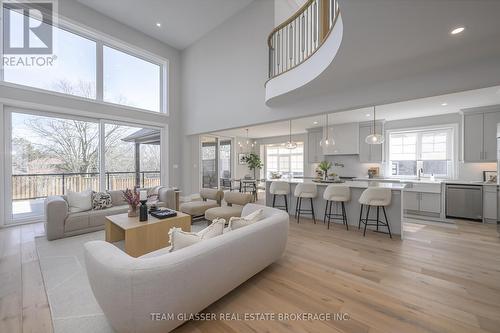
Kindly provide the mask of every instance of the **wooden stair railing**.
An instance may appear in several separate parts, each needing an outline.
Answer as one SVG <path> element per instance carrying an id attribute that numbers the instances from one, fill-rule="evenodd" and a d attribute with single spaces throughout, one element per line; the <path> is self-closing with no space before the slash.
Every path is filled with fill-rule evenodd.
<path id="1" fill-rule="evenodd" d="M 269 79 L 273 78 L 288 71 L 302 63 L 315 53 L 322 44 L 334 26 L 339 14 L 338 0 L 308 0 L 301 8 L 288 19 L 276 27 L 270 34 L 268 38 L 269 56 Z"/>

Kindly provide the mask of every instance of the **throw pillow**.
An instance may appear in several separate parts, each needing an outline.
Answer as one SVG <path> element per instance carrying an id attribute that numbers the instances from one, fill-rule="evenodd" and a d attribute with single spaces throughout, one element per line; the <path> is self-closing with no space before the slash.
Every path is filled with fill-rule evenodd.
<path id="1" fill-rule="evenodd" d="M 99 210 L 112 207 L 112 200 L 111 195 L 107 192 L 93 192 L 92 207 L 93 210 Z"/>
<path id="2" fill-rule="evenodd" d="M 78 212 L 87 211 L 92 209 L 92 190 L 88 190 L 81 192 L 74 192 L 68 189 L 67 192 L 67 200 L 69 207 L 69 212 Z"/>
<path id="3" fill-rule="evenodd" d="M 263 209 L 259 209 L 248 215 L 244 217 L 231 217 L 229 221 L 229 226 L 227 227 L 231 230 L 234 230 L 254 223 L 262 219 L 263 213 Z"/>
<path id="4" fill-rule="evenodd" d="M 224 229 L 225 221 L 224 219 L 215 219 L 211 225 L 197 233 L 187 232 L 184 231 L 180 228 L 171 228 L 169 232 L 170 240 L 170 246 L 171 244 L 170 252 L 173 252 L 183 248 L 194 244 L 206 239 L 212 238 L 222 234 Z"/>

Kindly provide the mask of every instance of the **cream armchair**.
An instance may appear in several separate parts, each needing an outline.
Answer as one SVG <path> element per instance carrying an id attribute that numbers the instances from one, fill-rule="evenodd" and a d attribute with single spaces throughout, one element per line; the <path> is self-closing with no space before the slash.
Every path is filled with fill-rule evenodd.
<path id="1" fill-rule="evenodd" d="M 180 211 L 187 214 L 192 216 L 192 218 L 203 217 L 206 211 L 212 208 L 219 207 L 224 196 L 224 192 L 220 190 L 204 188 L 200 190 L 200 196 L 202 199 L 202 201 L 193 201 L 184 203 L 180 205 Z"/>
<path id="2" fill-rule="evenodd" d="M 226 206 L 216 207 L 206 210 L 205 215 L 205 220 L 212 221 L 217 218 L 223 218 L 227 221 L 232 217 L 240 217 L 243 209 L 243 206 L 253 201 L 254 197 L 251 193 L 227 192 L 224 198 L 227 204 Z"/>

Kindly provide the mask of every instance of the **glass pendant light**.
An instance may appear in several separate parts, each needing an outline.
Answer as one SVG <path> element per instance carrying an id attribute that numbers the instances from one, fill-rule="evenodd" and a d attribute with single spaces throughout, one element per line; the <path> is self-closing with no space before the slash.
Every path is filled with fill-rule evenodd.
<path id="1" fill-rule="evenodd" d="M 373 110 L 373 121 L 372 134 L 368 135 L 365 139 L 365 142 L 368 144 L 381 144 L 384 142 L 384 138 L 383 135 L 379 134 L 376 133 L 376 108 L 374 105 Z"/>
<path id="2" fill-rule="evenodd" d="M 320 146 L 326 146 L 335 145 L 335 142 L 333 138 L 329 138 L 329 116 L 330 115 L 326 114 L 326 124 L 325 129 L 326 133 L 325 138 L 320 141 Z"/>
<path id="3" fill-rule="evenodd" d="M 289 140 L 286 144 L 285 146 L 286 148 L 291 150 L 297 148 L 297 143 L 293 141 L 292 140 L 292 120 L 289 120 Z"/>

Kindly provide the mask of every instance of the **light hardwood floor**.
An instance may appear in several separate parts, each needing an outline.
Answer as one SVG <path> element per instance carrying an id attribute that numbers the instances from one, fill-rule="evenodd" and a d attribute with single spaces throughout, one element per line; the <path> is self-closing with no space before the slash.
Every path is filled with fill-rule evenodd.
<path id="1" fill-rule="evenodd" d="M 217 321 L 189 322 L 178 328 L 178 332 L 451 332 L 500 332 L 500 240 L 493 225 L 459 222 L 455 225 L 428 225 L 409 223 L 405 225 L 406 241 L 391 239 L 385 235 L 368 232 L 364 239 L 358 230 L 347 231 L 337 223 L 330 231 L 320 222 L 315 225 L 309 220 L 301 220 L 300 225 L 291 220 L 288 246 L 284 257 L 205 310 L 216 313 L 272 312 L 276 313 L 331 312 L 349 313 L 350 321 Z M 0 332 L 48 332 L 52 330 L 50 316 L 33 240 L 34 236 L 43 234 L 43 224 L 0 229 Z"/>

